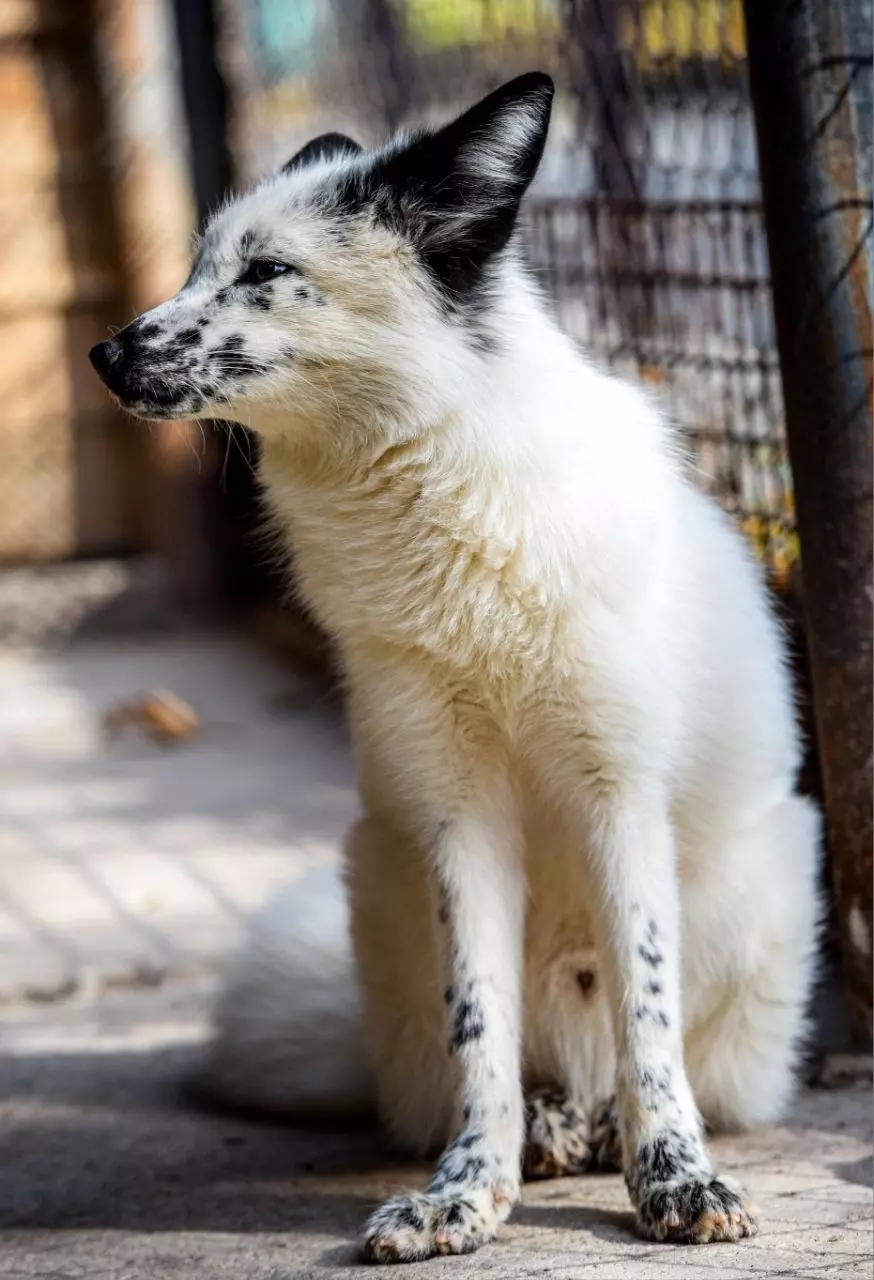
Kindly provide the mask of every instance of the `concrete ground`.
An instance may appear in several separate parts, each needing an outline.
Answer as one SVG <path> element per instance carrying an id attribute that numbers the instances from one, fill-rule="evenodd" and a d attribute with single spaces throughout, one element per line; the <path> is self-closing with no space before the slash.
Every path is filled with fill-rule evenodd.
<path id="1" fill-rule="evenodd" d="M 0 999 L 25 994 L 45 1000 L 77 990 L 203 971 L 234 942 L 246 913 L 274 887 L 312 864 L 332 857 L 356 806 L 352 763 L 340 716 L 314 697 L 292 672 L 230 635 L 183 635 L 149 639 L 93 642 L 38 655 L 12 651 L 0 655 L 0 932 Z M 142 693 L 163 689 L 190 704 L 199 719 L 195 738 L 169 746 L 156 745 L 132 725 L 111 739 L 101 727 L 104 715 Z"/>
<path id="2" fill-rule="evenodd" d="M 93 643 L 53 656 L 5 655 L 0 664 L 0 955 L 0 1276 L 15 1280 L 190 1280 L 279 1280 L 357 1276 L 354 1240 L 367 1211 L 386 1193 L 425 1182 L 427 1171 L 395 1162 L 376 1133 L 306 1130 L 199 1112 L 185 1092 L 203 1043 L 217 960 L 236 939 L 246 912 L 276 885 L 312 863 L 335 856 L 339 835 L 356 808 L 348 748 L 337 716 L 311 699 L 290 674 L 231 637 L 188 637 L 136 643 Z M 638 1241 L 621 1178 L 601 1176 L 534 1184 L 496 1242 L 474 1256 L 413 1265 L 403 1275 L 633 1278 L 790 1276 L 831 1278 L 872 1277 L 872 1150 L 870 1089 L 807 1091 L 784 1126 L 714 1142 L 720 1167 L 743 1179 L 760 1208 L 762 1233 L 736 1246 L 671 1248 Z M 200 719 L 199 737 L 174 747 L 157 747 L 136 734 L 108 742 L 100 731 L 101 715 L 118 701 L 152 688 L 167 688 L 193 705 Z"/>

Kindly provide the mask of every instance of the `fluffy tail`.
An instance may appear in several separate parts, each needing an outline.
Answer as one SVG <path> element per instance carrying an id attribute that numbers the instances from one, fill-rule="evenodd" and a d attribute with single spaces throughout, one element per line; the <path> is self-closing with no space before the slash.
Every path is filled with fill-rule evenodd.
<path id="1" fill-rule="evenodd" d="M 349 1117 L 374 1111 L 376 1090 L 365 1052 L 362 1007 L 350 937 L 348 904 L 340 875 L 336 868 L 319 868 L 274 896 L 251 922 L 246 942 L 231 966 L 214 1015 L 215 1028 L 201 1087 L 213 1101 L 239 1107 L 307 1116 Z"/>

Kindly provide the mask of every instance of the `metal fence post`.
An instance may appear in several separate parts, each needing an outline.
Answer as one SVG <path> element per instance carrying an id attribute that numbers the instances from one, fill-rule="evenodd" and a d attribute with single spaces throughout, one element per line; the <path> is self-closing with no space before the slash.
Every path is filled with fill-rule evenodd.
<path id="1" fill-rule="evenodd" d="M 872 0 L 745 0 L 750 79 L 756 120 L 762 188 L 771 262 L 775 312 L 802 559 L 804 608 L 827 817 L 827 829 L 849 1006 L 857 1036 L 870 1042 L 872 1013 L 872 234 Z"/>
<path id="2" fill-rule="evenodd" d="M 642 98 L 637 70 L 621 41 L 621 13 L 615 0 L 564 0 L 564 24 L 568 35 L 566 56 L 574 90 L 579 99 L 580 121 L 588 123 L 592 134 L 592 152 L 597 196 L 595 227 L 598 254 L 605 279 L 610 284 L 610 301 L 621 332 L 637 351 L 652 331 L 653 299 L 648 268 L 644 202 L 641 195 L 644 164 L 641 157 Z"/>
<path id="3" fill-rule="evenodd" d="M 228 138 L 228 94 L 217 61 L 218 22 L 214 0 L 174 0 L 182 92 L 190 138 L 190 158 L 195 199 L 200 223 L 220 202 L 232 185 L 232 164 Z"/>
<path id="4" fill-rule="evenodd" d="M 201 227 L 233 187 L 234 165 L 230 142 L 230 97 L 221 64 L 222 6 L 219 0 L 173 0 L 179 59 L 180 80 L 188 130 L 191 175 L 198 218 Z M 216 603 L 247 603 L 263 589 L 263 553 L 249 534 L 260 513 L 251 459 L 256 449 L 241 427 L 228 425 L 235 439 L 218 435 L 218 428 L 204 423 L 204 462 L 200 483 L 203 533 L 202 544 L 204 571 Z"/>

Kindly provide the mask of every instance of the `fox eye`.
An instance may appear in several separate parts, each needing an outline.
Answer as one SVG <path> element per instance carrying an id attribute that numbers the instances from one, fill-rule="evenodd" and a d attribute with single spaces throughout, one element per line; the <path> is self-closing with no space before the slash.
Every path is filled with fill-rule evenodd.
<path id="1" fill-rule="evenodd" d="M 282 275 L 290 273 L 295 269 L 286 264 L 270 260 L 256 260 L 251 262 L 239 278 L 238 283 L 243 284 L 263 284 Z"/>

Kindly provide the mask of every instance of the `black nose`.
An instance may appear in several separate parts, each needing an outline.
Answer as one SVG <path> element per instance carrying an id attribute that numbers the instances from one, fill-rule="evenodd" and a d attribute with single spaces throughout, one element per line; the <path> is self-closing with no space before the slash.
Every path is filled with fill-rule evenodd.
<path id="1" fill-rule="evenodd" d="M 107 380 L 123 359 L 123 349 L 121 343 L 112 339 L 94 345 L 89 353 L 89 358 L 93 366 L 102 379 Z"/>

